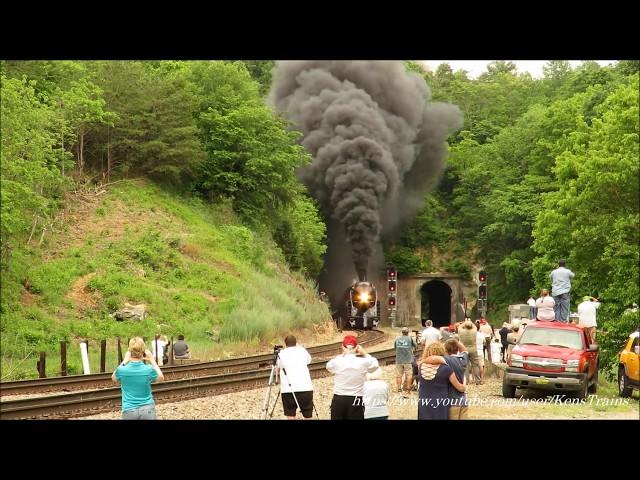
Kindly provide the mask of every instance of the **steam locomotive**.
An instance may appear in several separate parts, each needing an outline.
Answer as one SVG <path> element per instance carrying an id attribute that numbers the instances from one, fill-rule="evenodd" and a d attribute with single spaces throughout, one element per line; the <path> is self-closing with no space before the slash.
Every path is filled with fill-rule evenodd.
<path id="1" fill-rule="evenodd" d="M 380 321 L 380 302 L 377 297 L 376 289 L 372 283 L 361 281 L 357 281 L 346 291 L 345 316 L 346 322 L 351 328 L 356 329 L 370 330 L 376 327 Z"/>

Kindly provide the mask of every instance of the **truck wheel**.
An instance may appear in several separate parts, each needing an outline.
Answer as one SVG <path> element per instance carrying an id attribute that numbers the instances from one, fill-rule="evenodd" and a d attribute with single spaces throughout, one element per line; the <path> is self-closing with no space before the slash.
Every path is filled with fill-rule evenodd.
<path id="1" fill-rule="evenodd" d="M 502 393 L 503 397 L 506 398 L 514 398 L 515 396 L 516 386 L 508 385 L 505 380 L 504 382 L 503 380 Z"/>
<path id="2" fill-rule="evenodd" d="M 627 377 L 623 366 L 621 365 L 618 370 L 618 383 L 619 395 L 622 397 L 630 397 L 632 392 L 632 388 L 629 384 L 629 380 Z"/>
<path id="3" fill-rule="evenodd" d="M 588 393 L 589 384 L 589 380 L 587 375 L 585 375 L 584 381 L 582 386 L 580 390 L 576 392 L 576 398 L 580 399 L 584 399 L 587 397 Z"/>
<path id="4" fill-rule="evenodd" d="M 593 382 L 590 386 L 588 390 L 589 395 L 590 394 L 594 394 L 594 396 L 597 392 L 598 384 L 598 370 L 599 366 L 600 365 L 596 364 L 596 369 L 593 378 Z"/>

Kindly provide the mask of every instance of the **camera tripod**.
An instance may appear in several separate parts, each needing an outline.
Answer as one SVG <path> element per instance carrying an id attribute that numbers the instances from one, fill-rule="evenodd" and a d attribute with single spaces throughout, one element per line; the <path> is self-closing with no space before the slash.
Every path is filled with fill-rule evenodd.
<path id="1" fill-rule="evenodd" d="M 270 376 L 263 404 L 262 413 L 262 418 L 267 420 L 267 415 L 271 393 L 271 388 L 280 382 L 278 380 L 280 376 L 278 372 L 277 362 L 279 358 L 279 354 L 282 347 L 280 346 L 274 346 L 274 350 Z M 292 394 L 298 410 L 302 412 L 297 398 L 293 390 L 285 368 L 281 361 L 281 368 L 287 380 L 287 383 Z M 282 392 L 280 387 L 269 416 L 270 420 L 272 418 L 279 398 Z M 314 402 L 313 407 L 316 414 L 316 418 L 319 419 L 319 417 Z"/>

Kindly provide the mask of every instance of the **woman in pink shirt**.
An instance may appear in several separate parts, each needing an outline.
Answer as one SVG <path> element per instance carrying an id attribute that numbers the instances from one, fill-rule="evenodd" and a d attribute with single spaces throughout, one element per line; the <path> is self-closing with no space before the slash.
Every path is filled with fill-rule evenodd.
<path id="1" fill-rule="evenodd" d="M 536 300 L 537 314 L 537 320 L 544 321 L 555 321 L 555 316 L 554 309 L 555 303 L 554 299 L 549 295 L 549 291 L 546 289 L 541 290 L 541 296 Z"/>

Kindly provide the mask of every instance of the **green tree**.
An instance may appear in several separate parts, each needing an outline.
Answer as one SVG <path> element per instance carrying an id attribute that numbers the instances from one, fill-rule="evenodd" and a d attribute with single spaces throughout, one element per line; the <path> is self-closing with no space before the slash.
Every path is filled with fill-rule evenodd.
<path id="1" fill-rule="evenodd" d="M 246 60 L 242 62 L 247 69 L 252 78 L 260 85 L 259 89 L 260 95 L 264 97 L 269 91 L 271 87 L 272 77 L 272 72 L 275 65 L 275 60 Z"/>
<path id="2" fill-rule="evenodd" d="M 24 79 L 9 79 L 2 75 L 1 80 L 2 91 L 0 164 L 1 168 L 1 238 L 3 267 L 7 266 L 11 250 L 17 242 L 26 238 L 30 229 L 33 235 L 39 220 L 49 217 L 54 211 L 62 197 L 65 182 L 58 169 L 59 162 L 63 155 L 57 146 L 58 142 L 56 131 L 59 124 L 56 113 L 52 107 L 39 101 L 35 89 L 35 82 Z"/>
<path id="3" fill-rule="evenodd" d="M 555 171 L 564 188 L 543 195 L 545 209 L 538 215 L 534 233 L 534 250 L 539 254 L 534 263 L 534 276 L 538 285 L 545 285 L 549 268 L 556 259 L 564 256 L 573 265 L 576 276 L 572 289 L 575 293 L 574 299 L 586 294 L 600 297 L 604 302 L 599 314 L 604 325 L 615 322 L 630 304 L 640 302 L 639 279 L 639 256 L 638 247 L 640 226 L 638 180 L 638 142 L 639 138 L 638 79 L 637 74 L 631 83 L 619 85 L 595 110 L 598 116 L 594 118 L 588 133 L 588 142 L 575 143 L 558 156 Z M 613 365 L 616 351 L 606 349 L 603 353 L 603 363 L 608 370 Z"/>

